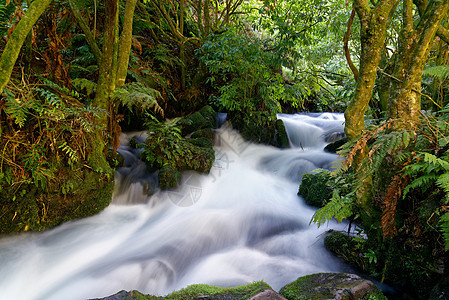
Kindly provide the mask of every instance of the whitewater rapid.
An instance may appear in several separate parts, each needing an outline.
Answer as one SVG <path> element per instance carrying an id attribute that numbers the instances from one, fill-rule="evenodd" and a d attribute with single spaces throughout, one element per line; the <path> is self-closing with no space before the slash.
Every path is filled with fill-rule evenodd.
<path id="1" fill-rule="evenodd" d="M 116 173 L 116 189 L 110 206 L 96 216 L 67 223 L 42 233 L 27 233 L 0 239 L 0 299 L 71 299 L 75 300 L 109 296 L 121 290 L 138 290 L 144 293 L 163 295 L 195 283 L 200 283 L 224 286 L 234 286 L 264 280 L 276 290 L 300 276 L 320 272 L 341 272 L 349 269 L 323 247 L 324 232 L 329 229 L 346 230 L 346 225 L 332 222 L 320 228 L 309 223 L 315 209 L 306 205 L 297 193 L 301 175 L 317 168 L 333 168 L 337 155 L 323 152 L 326 135 L 343 130 L 343 116 L 339 114 L 298 115 L 279 115 L 286 125 L 292 147 L 284 150 L 245 142 L 238 133 L 226 127 L 216 131 L 216 160 L 209 175 L 184 172 L 181 187 L 174 191 L 159 191 L 149 198 L 147 191 L 156 187 L 157 176 L 136 159 L 137 151 L 125 146 L 119 150 L 125 157 L 125 167 Z M 145 135 L 135 133 L 143 140 Z M 131 138 L 129 133 L 123 140 Z"/>

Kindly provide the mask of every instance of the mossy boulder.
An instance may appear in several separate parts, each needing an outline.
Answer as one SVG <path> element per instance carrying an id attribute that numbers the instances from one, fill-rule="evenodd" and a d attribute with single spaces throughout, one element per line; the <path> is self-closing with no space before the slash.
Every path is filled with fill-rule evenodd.
<path id="1" fill-rule="evenodd" d="M 318 207 L 322 207 L 332 196 L 332 192 L 331 188 L 327 184 L 330 177 L 330 171 L 323 171 L 318 173 L 307 173 L 303 175 L 301 183 L 298 191 L 298 195 L 302 197 L 308 205 Z"/>
<path id="2" fill-rule="evenodd" d="M 194 132 L 202 129 L 211 128 L 216 128 L 217 121 L 216 116 L 216 112 L 209 106 L 205 106 L 200 110 L 185 117 L 179 120 L 177 124 L 181 127 L 182 136 L 186 136 Z"/>
<path id="3" fill-rule="evenodd" d="M 206 128 L 204 129 L 203 129 L 193 132 L 191 136 L 192 139 L 199 138 L 205 138 L 213 142 L 214 138 L 214 132 L 212 128 Z"/>
<path id="4" fill-rule="evenodd" d="M 32 230 L 33 231 L 41 231 L 74 219 L 87 217 L 95 214 L 99 212 L 109 205 L 111 198 L 114 183 L 112 179 L 88 169 L 74 173 L 70 170 L 61 168 L 56 175 L 58 179 L 58 183 L 54 183 L 44 190 L 33 183 L 23 183 L 19 186 L 11 186 L 4 177 L 0 182 L 0 233 L 5 234 L 16 232 Z"/>
<path id="5" fill-rule="evenodd" d="M 336 153 L 339 149 L 342 146 L 346 143 L 348 142 L 348 138 L 345 137 L 345 138 L 340 139 L 330 143 L 329 144 L 325 146 L 324 151 L 327 152 L 332 153 Z"/>
<path id="6" fill-rule="evenodd" d="M 169 165 L 164 165 L 159 171 L 158 175 L 159 187 L 162 189 L 167 189 L 174 188 L 178 187 L 178 183 L 181 178 L 181 174 L 180 172 Z"/>
<path id="7" fill-rule="evenodd" d="M 278 147 L 283 148 L 288 148 L 289 146 L 289 140 L 285 127 L 284 123 L 281 119 L 277 119 L 275 125 L 276 125 L 276 129 L 277 137 Z"/>
<path id="8" fill-rule="evenodd" d="M 271 287 L 263 281 L 259 282 L 255 282 L 247 285 L 234 287 L 219 287 L 201 284 L 192 285 L 163 297 L 160 296 L 146 295 L 136 291 L 129 291 L 131 292 L 122 291 L 114 295 L 105 298 L 101 298 L 101 300 L 151 300 L 156 299 L 179 300 L 194 300 L 198 299 L 215 300 L 239 300 L 258 299 L 256 298 L 251 298 L 266 291 L 272 291 Z M 277 294 L 274 291 L 273 294 Z"/>
<path id="9" fill-rule="evenodd" d="M 325 247 L 337 256 L 342 258 L 346 260 L 351 265 L 366 273 L 373 274 L 375 269 L 375 262 L 377 262 L 376 254 L 368 249 L 367 240 L 359 237 L 353 236 L 348 235 L 344 233 L 336 231 L 330 231 L 325 240 Z"/>
<path id="10" fill-rule="evenodd" d="M 311 300 L 334 299 L 348 300 L 351 299 L 378 299 L 380 300 L 387 299 L 377 287 L 370 281 L 364 279 L 355 274 L 341 273 L 319 273 L 298 278 L 297 280 L 284 286 L 279 293 L 288 300 Z"/>

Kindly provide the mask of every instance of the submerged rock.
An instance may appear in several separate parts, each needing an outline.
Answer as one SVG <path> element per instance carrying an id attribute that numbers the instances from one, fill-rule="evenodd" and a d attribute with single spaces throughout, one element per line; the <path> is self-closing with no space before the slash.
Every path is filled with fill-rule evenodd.
<path id="1" fill-rule="evenodd" d="M 289 300 L 304 299 L 312 300 L 315 299 L 319 300 L 326 299 L 337 299 L 341 300 L 352 299 L 387 299 L 377 287 L 370 281 L 362 278 L 355 274 L 343 273 L 319 273 L 300 277 L 295 281 L 286 285 L 280 290 L 280 294 Z"/>

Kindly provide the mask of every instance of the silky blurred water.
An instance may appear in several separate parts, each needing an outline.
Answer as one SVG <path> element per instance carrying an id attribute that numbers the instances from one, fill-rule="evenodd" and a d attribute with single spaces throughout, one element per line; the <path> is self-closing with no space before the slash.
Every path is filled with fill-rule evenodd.
<path id="1" fill-rule="evenodd" d="M 228 128 L 222 128 L 216 131 L 216 160 L 210 174 L 203 175 L 192 172 L 184 172 L 181 187 L 177 190 L 160 192 L 148 197 L 148 191 L 157 189 L 157 175 L 136 158 L 140 151 L 123 145 L 120 149 L 125 158 L 125 166 L 116 172 L 116 186 L 111 205 L 98 215 L 66 224 L 42 233 L 30 233 L 0 239 L 0 299 L 86 299 L 111 295 L 121 290 L 138 290 L 144 293 L 163 295 L 195 283 L 231 286 L 262 280 L 277 289 L 301 276 L 318 272 L 339 272 L 348 269 L 323 248 L 324 232 L 330 228 L 344 230 L 345 224 L 330 223 L 319 229 L 314 224 L 308 225 L 315 209 L 307 206 L 297 194 L 301 174 L 319 168 L 330 168 L 337 159 L 337 155 L 322 152 L 326 136 L 343 130 L 343 116 L 339 114 L 298 115 L 278 115 L 286 124 L 292 148 L 283 150 L 268 146 L 251 144 L 244 141 L 239 134 Z M 146 138 L 144 133 L 134 133 L 121 136 L 124 145 L 133 136 L 142 141 Z"/>

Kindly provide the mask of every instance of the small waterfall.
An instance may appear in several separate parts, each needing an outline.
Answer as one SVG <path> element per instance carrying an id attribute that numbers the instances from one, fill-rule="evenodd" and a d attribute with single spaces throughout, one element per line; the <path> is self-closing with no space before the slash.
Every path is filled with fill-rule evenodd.
<path id="1" fill-rule="evenodd" d="M 335 134 L 339 134 L 341 135 L 344 130 L 344 115 L 341 113 L 313 113 L 307 114 L 299 113 L 294 115 L 284 114 L 278 114 L 278 118 L 284 122 L 291 146 L 295 148 L 310 149 L 323 148 L 328 141 L 329 143 L 329 137 Z"/>
<path id="2" fill-rule="evenodd" d="M 48 300 L 57 299 L 86 299 L 111 295 L 121 290 L 138 290 L 142 292 L 162 295 L 195 283 L 231 286 L 262 280 L 277 289 L 301 276 L 317 272 L 348 271 L 347 267 L 327 252 L 323 245 L 323 234 L 327 229 L 308 224 L 315 210 L 307 206 L 297 194 L 298 182 L 302 173 L 318 167 L 329 168 L 337 156 L 325 153 L 319 147 L 323 143 L 323 133 L 340 130 L 337 124 L 343 122 L 330 113 L 327 119 L 323 116 L 297 116 L 280 115 L 285 122 L 293 145 L 302 145 L 296 148 L 281 150 L 273 147 L 248 143 L 236 132 L 228 128 L 222 128 L 216 131 L 216 160 L 208 175 L 189 172 L 183 174 L 183 183 L 178 190 L 158 191 L 149 198 L 146 188 L 153 188 L 155 173 L 147 170 L 136 158 L 139 150 L 125 146 L 120 149 L 125 158 L 125 165 L 117 173 L 117 185 L 112 204 L 98 215 L 64 224 L 52 230 L 40 233 L 28 233 L 0 239 L 0 299 Z M 343 231 L 346 225 L 329 222 L 328 226 Z M 304 131 L 298 134 L 293 128 Z M 306 133 L 308 126 L 314 129 Z M 124 140 L 134 135 L 125 135 Z"/>

